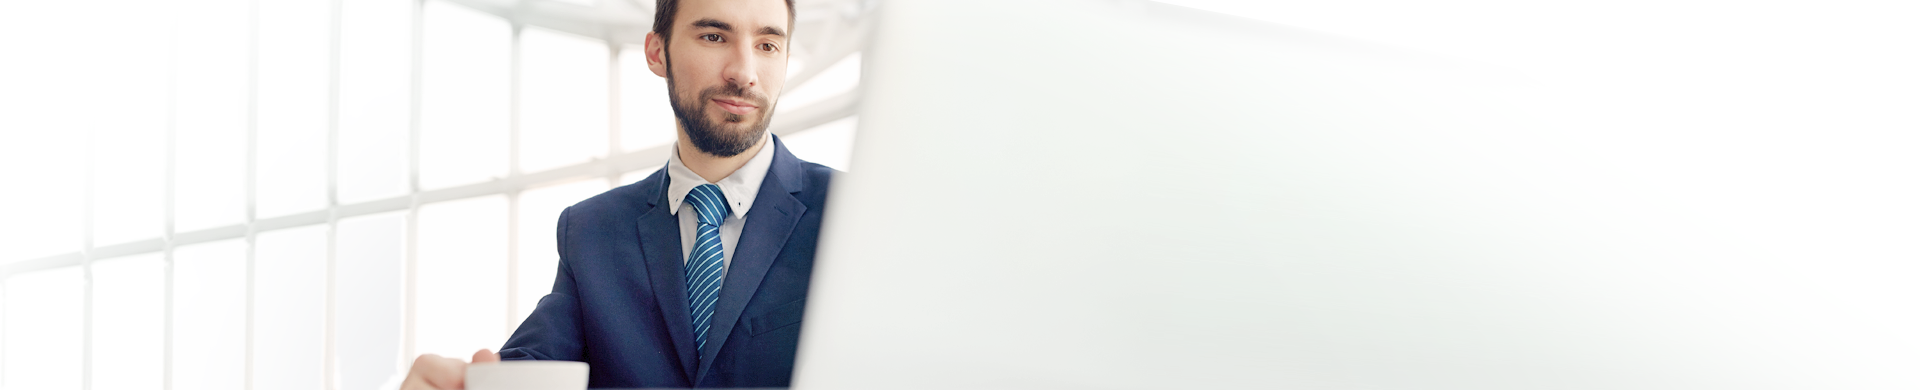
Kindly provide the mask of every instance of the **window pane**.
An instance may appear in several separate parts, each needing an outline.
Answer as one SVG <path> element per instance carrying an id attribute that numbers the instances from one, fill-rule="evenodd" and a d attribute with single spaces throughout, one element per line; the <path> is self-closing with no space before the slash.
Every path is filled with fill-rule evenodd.
<path id="1" fill-rule="evenodd" d="M 507 211 L 505 196 L 492 196 L 425 205 L 419 210 L 415 319 L 416 352 L 464 358 L 481 348 L 497 349 L 506 339 L 509 315 L 506 311 L 506 295 Z"/>
<path id="2" fill-rule="evenodd" d="M 855 52 L 838 61 L 802 84 L 788 87 L 782 94 L 777 110 L 781 113 L 804 107 L 846 93 L 854 91 L 859 85 L 862 61 L 860 53 Z"/>
<path id="3" fill-rule="evenodd" d="M 149 238 L 158 238 L 162 230 L 162 207 L 164 196 L 164 127 L 104 127 L 94 129 L 93 146 L 93 235 L 95 245 L 107 245 Z"/>
<path id="4" fill-rule="evenodd" d="M 5 339 L 4 378 L 9 389 L 80 389 L 82 380 L 83 284 L 79 267 L 67 267 L 16 275 L 5 280 Z"/>
<path id="5" fill-rule="evenodd" d="M 621 175 L 619 182 L 622 186 L 631 184 L 637 182 L 658 171 L 664 168 L 664 160 L 661 165 L 627 172 Z"/>
<path id="6" fill-rule="evenodd" d="M 253 389 L 304 389 L 319 390 L 324 383 L 324 363 L 327 226 L 318 225 L 263 233 L 257 237 L 254 267 L 254 300 Z"/>
<path id="7" fill-rule="evenodd" d="M 196 0 L 180 3 L 179 19 L 175 24 L 175 97 L 176 171 L 175 226 L 177 231 L 188 231 L 241 222 L 245 205 L 244 181 L 248 94 L 248 31 L 250 2 L 242 0 Z"/>
<path id="8" fill-rule="evenodd" d="M 171 381 L 173 389 L 223 389 L 236 390 L 244 388 L 246 313 L 246 245 L 238 239 L 178 247 L 174 255 L 174 279 L 173 348 Z"/>
<path id="9" fill-rule="evenodd" d="M 424 10 L 423 84 L 420 154 L 420 180 L 423 188 L 437 188 L 483 181 L 493 177 L 504 177 L 507 168 L 511 39 L 510 27 L 505 20 L 460 6 L 429 0 Z"/>
<path id="10" fill-rule="evenodd" d="M 378 388 L 392 377 L 401 374 L 402 313 L 405 228 L 405 213 L 396 212 L 341 220 L 336 232 L 335 279 L 333 289 L 335 301 L 335 350 L 340 390 L 369 390 Z"/>
<path id="11" fill-rule="evenodd" d="M 849 171 L 858 116 L 833 121 L 783 137 L 782 140 L 797 157 L 803 160 L 821 164 L 842 171 Z"/>
<path id="12" fill-rule="evenodd" d="M 412 2 L 381 0 L 342 0 L 338 143 L 339 172 L 338 195 L 342 204 L 403 195 L 406 191 L 409 178 L 408 155 L 411 110 Z"/>
<path id="13" fill-rule="evenodd" d="M 519 100 L 521 116 L 518 142 L 521 172 L 532 172 L 584 162 L 592 157 L 603 156 L 607 150 L 609 103 L 609 48 L 602 42 L 567 34 L 529 27 L 521 32 L 521 95 Z"/>
<path id="14" fill-rule="evenodd" d="M 669 102 L 665 80 L 651 72 L 647 65 L 643 46 L 626 46 L 621 50 L 619 64 L 621 71 L 620 84 L 620 123 L 622 148 L 629 151 L 670 144 L 676 139 L 675 121 Z"/>
<path id="15" fill-rule="evenodd" d="M 0 136 L 0 171 L 19 183 L 18 187 L 9 184 L 8 191 L 0 192 L 0 215 L 10 216 L 0 220 L 0 263 L 63 253 L 77 252 L 80 248 L 82 233 L 83 178 L 85 133 L 79 129 L 65 127 L 31 131 L 7 132 Z M 15 120 L 13 115 L 0 115 L 0 128 L 32 129 L 37 128 Z"/>
<path id="16" fill-rule="evenodd" d="M 257 212 L 262 218 L 324 208 L 326 200 L 325 168 L 329 103 L 331 33 L 331 3 L 326 0 L 279 0 L 257 2 L 259 19 L 258 138 Z"/>
<path id="17" fill-rule="evenodd" d="M 7 2 L 5 22 L 0 24 L 0 46 L 7 49 L 0 62 L 0 121 L 0 174 L 9 180 L 0 196 L 0 262 L 77 251 L 82 237 L 85 168 L 89 165 L 88 152 L 97 150 L 90 138 L 110 139 L 111 134 L 88 134 L 96 130 L 126 130 L 155 138 L 166 127 L 168 66 L 150 64 L 166 61 L 173 48 L 165 43 L 173 21 L 165 16 L 171 8 L 166 2 L 127 0 L 104 0 L 96 2 Z M 105 236 L 118 242 L 137 234 L 156 236 L 159 230 L 158 196 L 146 195 L 136 207 L 100 221 L 135 226 L 139 231 Z M 160 157 L 155 141 L 144 146 L 157 148 L 149 153 L 128 157 L 153 170 L 132 170 L 141 174 L 158 173 Z M 160 43 L 116 45 L 107 50 L 97 43 L 124 41 L 132 35 Z M 127 192 L 157 193 L 158 186 L 135 186 Z M 108 167 L 108 177 L 121 173 Z"/>
<path id="18" fill-rule="evenodd" d="M 513 322 L 517 324 L 525 319 L 537 305 L 539 299 L 551 291 L 558 265 L 555 233 L 558 219 L 562 210 L 580 201 L 607 190 L 607 182 L 601 178 L 529 190 L 522 193 L 519 198 L 518 234 L 517 281 L 516 314 Z"/>
<path id="19" fill-rule="evenodd" d="M 165 295 L 165 262 L 160 253 L 94 261 L 91 266 L 93 298 L 92 309 L 92 389 L 162 389 L 164 385 Z"/>
<path id="20" fill-rule="evenodd" d="M 95 210 L 94 217 L 94 243 L 101 245 L 158 237 L 161 229 L 164 138 L 167 122 L 167 75 L 163 66 L 127 66 L 128 61 L 147 63 L 164 60 L 168 56 L 166 45 L 145 45 L 159 47 L 132 47 L 116 56 L 102 56 L 96 53 L 58 54 L 67 66 L 55 71 L 77 77 L 59 88 L 85 93 L 83 100 L 62 102 L 73 110 L 55 121 L 59 123 L 72 123 L 81 134 L 91 134 Z M 88 15 L 87 23 L 109 35 L 145 35 L 168 26 L 154 21 L 120 15 L 99 15 L 100 20 Z M 125 13 L 159 12 L 150 5 L 109 3 L 96 5 L 103 7 L 127 6 Z M 90 37 L 58 34 L 72 42 L 88 42 Z M 82 214 L 69 214 L 68 219 Z"/>

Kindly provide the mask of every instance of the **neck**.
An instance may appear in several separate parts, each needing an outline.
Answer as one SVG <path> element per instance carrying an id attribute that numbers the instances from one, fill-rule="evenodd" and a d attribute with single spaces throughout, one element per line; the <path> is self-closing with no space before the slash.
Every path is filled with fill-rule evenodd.
<path id="1" fill-rule="evenodd" d="M 682 129 L 677 140 L 676 146 L 681 162 L 692 171 L 710 183 L 716 183 L 729 176 L 743 166 L 759 152 L 767 143 L 771 137 L 764 135 L 751 147 L 739 154 L 728 157 L 720 157 L 704 152 L 692 144 Z"/>

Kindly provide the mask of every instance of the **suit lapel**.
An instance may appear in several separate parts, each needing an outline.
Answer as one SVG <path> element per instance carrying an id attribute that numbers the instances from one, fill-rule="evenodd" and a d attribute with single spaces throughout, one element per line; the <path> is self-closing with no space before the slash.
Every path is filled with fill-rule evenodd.
<path id="1" fill-rule="evenodd" d="M 776 137 L 770 143 L 775 154 L 767 176 L 762 183 L 755 201 L 747 216 L 737 247 L 734 252 L 718 298 L 706 348 L 702 350 L 699 367 L 693 385 L 698 386 L 708 373 L 718 352 L 723 348 L 744 310 L 807 208 L 804 204 L 790 193 L 799 191 L 801 187 L 794 182 L 799 172 L 797 161 Z"/>
<path id="2" fill-rule="evenodd" d="M 649 202 L 653 207 L 638 219 L 638 233 L 655 299 L 673 343 L 685 377 L 694 378 L 695 349 L 685 284 L 684 261 L 681 254 L 681 242 L 678 219 L 668 212 L 665 200 L 666 177 L 658 181 L 658 195 L 649 197 Z"/>

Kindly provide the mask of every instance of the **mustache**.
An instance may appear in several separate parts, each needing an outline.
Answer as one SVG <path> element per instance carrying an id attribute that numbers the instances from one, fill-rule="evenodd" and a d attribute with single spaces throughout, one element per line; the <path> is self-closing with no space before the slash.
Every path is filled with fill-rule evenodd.
<path id="1" fill-rule="evenodd" d="M 765 95 L 731 83 L 727 83 L 719 86 L 711 87 L 702 91 L 700 95 L 701 101 L 703 105 L 712 98 L 725 97 L 746 101 L 764 109 L 769 108 L 768 103 L 770 99 Z"/>

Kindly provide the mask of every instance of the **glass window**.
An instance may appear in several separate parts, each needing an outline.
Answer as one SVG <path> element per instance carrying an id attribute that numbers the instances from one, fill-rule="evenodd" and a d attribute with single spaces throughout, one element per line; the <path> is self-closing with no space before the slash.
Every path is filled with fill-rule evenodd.
<path id="1" fill-rule="evenodd" d="M 619 59 L 620 76 L 620 137 L 623 150 L 631 151 L 669 144 L 676 140 L 675 120 L 670 106 L 665 79 L 655 74 L 648 68 L 643 47 L 630 45 L 622 48 Z"/>
<path id="2" fill-rule="evenodd" d="M 173 341 L 171 389 L 244 389 L 246 346 L 246 243 L 235 239 L 178 247 L 174 254 Z"/>
<path id="3" fill-rule="evenodd" d="M 78 266 L 15 275 L 5 280 L 5 337 L 4 380 L 9 389 L 81 389 L 82 379 L 83 280 Z"/>
<path id="4" fill-rule="evenodd" d="M 517 324 L 524 320 L 537 306 L 539 299 L 551 292 L 558 265 L 558 256 L 556 244 L 556 231 L 558 218 L 565 208 L 607 190 L 607 182 L 603 180 L 585 180 L 576 182 L 528 190 L 521 193 L 518 199 L 518 255 L 516 261 L 516 311 L 513 323 Z"/>
<path id="5" fill-rule="evenodd" d="M 620 185 L 626 185 L 631 184 L 646 178 L 648 176 L 664 168 L 664 164 L 623 173 L 619 180 Z"/>
<path id="6" fill-rule="evenodd" d="M 424 205 L 420 208 L 418 218 L 415 288 L 415 343 L 417 353 L 466 358 L 479 348 L 497 349 L 505 340 L 511 319 L 506 309 L 507 296 L 507 205 L 505 196 L 496 195 Z"/>
<path id="7" fill-rule="evenodd" d="M 74 252 L 81 247 L 84 197 L 83 169 L 86 162 L 84 148 L 85 133 L 76 129 L 48 129 L 48 131 L 9 131 L 0 136 L 0 166 L 12 180 L 18 180 L 19 186 L 8 185 L 9 191 L 0 192 L 0 215 L 9 216 L 0 220 L 0 263 Z M 0 115 L 0 128 L 33 128 L 12 115 Z"/>
<path id="8" fill-rule="evenodd" d="M 782 137 L 783 141 L 794 155 L 800 159 L 824 165 L 842 171 L 849 171 L 853 144 L 859 117 L 855 116 L 837 120 Z"/>
<path id="9" fill-rule="evenodd" d="M 175 231 L 188 231 L 242 222 L 246 205 L 244 185 L 249 77 L 249 0 L 198 0 L 181 3 L 176 24 L 174 100 L 175 116 Z M 108 180 L 116 177 L 97 175 L 95 180 Z"/>
<path id="10" fill-rule="evenodd" d="M 164 388 L 165 338 L 165 285 L 166 267 L 163 256 L 159 252 L 141 255 L 95 261 L 91 265 L 92 311 L 91 374 L 92 388 L 102 389 L 157 390 Z"/>
<path id="11" fill-rule="evenodd" d="M 343 0 L 341 4 L 338 121 L 338 196 L 342 204 L 404 195 L 408 189 L 412 98 L 412 2 L 379 0 Z"/>
<path id="12" fill-rule="evenodd" d="M 300 389 L 321 390 L 324 383 L 326 287 L 327 269 L 327 225 L 316 225 L 261 233 L 256 239 L 254 267 L 253 338 L 253 389 Z"/>
<path id="13" fill-rule="evenodd" d="M 258 47 L 257 136 L 257 216 L 268 217 L 320 209 L 326 206 L 326 149 L 330 106 L 331 0 L 277 0 L 258 2 Z"/>
<path id="14" fill-rule="evenodd" d="M 74 101 L 64 103 L 72 109 L 47 123 L 75 126 L 70 129 L 38 129 L 43 132 L 70 131 L 89 136 L 93 154 L 91 164 L 94 189 L 94 245 L 106 245 L 159 236 L 162 226 L 162 192 L 164 188 L 164 138 L 167 125 L 167 70 L 165 66 L 125 66 L 130 61 L 144 64 L 165 61 L 171 48 L 162 44 L 127 45 L 126 51 L 106 55 L 79 50 L 61 56 L 62 69 L 52 71 L 71 78 L 51 87 L 57 95 L 76 94 Z M 111 36 L 146 35 L 168 27 L 165 22 L 127 15 L 145 15 L 165 9 L 144 4 L 110 3 L 95 6 L 127 7 L 118 15 L 87 14 L 96 27 L 92 33 Z M 9 110 L 8 117 L 27 110 Z M 81 42 L 95 42 L 87 37 L 76 37 Z"/>
<path id="15" fill-rule="evenodd" d="M 520 35 L 521 52 L 520 59 L 521 68 L 519 107 L 521 113 L 518 142 L 520 168 L 522 172 L 533 172 L 585 162 L 594 157 L 605 156 L 607 149 L 609 104 L 609 48 L 604 42 L 529 26 Z"/>
<path id="16" fill-rule="evenodd" d="M 165 128 L 159 126 L 103 127 L 90 129 L 93 161 L 89 162 L 92 171 L 93 245 L 107 245 L 158 237 L 162 231 L 162 208 L 165 186 Z"/>
<path id="17" fill-rule="evenodd" d="M 856 52 L 843 58 L 799 85 L 791 85 L 784 91 L 776 109 L 780 112 L 787 112 L 854 91 L 859 85 L 862 61 L 860 53 Z"/>
<path id="18" fill-rule="evenodd" d="M 508 23 L 501 19 L 463 7 L 439 1 L 427 1 L 424 11 L 423 84 L 420 151 L 420 180 L 423 188 L 440 188 L 483 181 L 496 177 L 505 177 L 507 167 L 512 35 Z"/>
<path id="19" fill-rule="evenodd" d="M 333 288 L 334 299 L 335 359 L 339 389 L 358 390 L 379 388 L 394 376 L 400 374 L 403 361 L 401 356 L 404 294 L 403 285 L 406 221 L 404 211 L 339 220 L 336 232 L 335 277 Z"/>
<path id="20" fill-rule="evenodd" d="M 158 138 L 167 125 L 167 83 L 170 70 L 164 64 L 173 48 L 165 43 L 173 22 L 164 16 L 172 8 L 164 1 L 104 0 L 96 2 L 9 3 L 5 22 L 0 24 L 0 40 L 6 51 L 0 63 L 0 147 L 0 172 L 8 181 L 0 201 L 0 261 L 20 260 L 78 251 L 86 219 L 85 168 L 95 162 L 87 156 L 102 149 L 89 138 L 109 139 L 112 134 L 89 135 L 97 130 L 126 130 L 148 138 L 138 140 L 117 140 L 111 146 L 136 149 L 145 153 L 127 157 L 142 164 L 139 169 L 117 170 L 107 167 L 108 177 L 145 175 L 157 179 L 162 166 Z M 160 209 L 157 197 L 118 198 L 106 209 L 118 211 L 92 223 L 133 227 L 98 238 L 120 241 L 159 234 Z M 110 194 L 160 191 L 155 182 L 141 176 L 132 183 L 103 182 L 99 184 L 136 184 Z M 134 35 L 142 38 L 138 44 L 115 45 L 104 51 L 100 42 L 121 42 Z"/>

